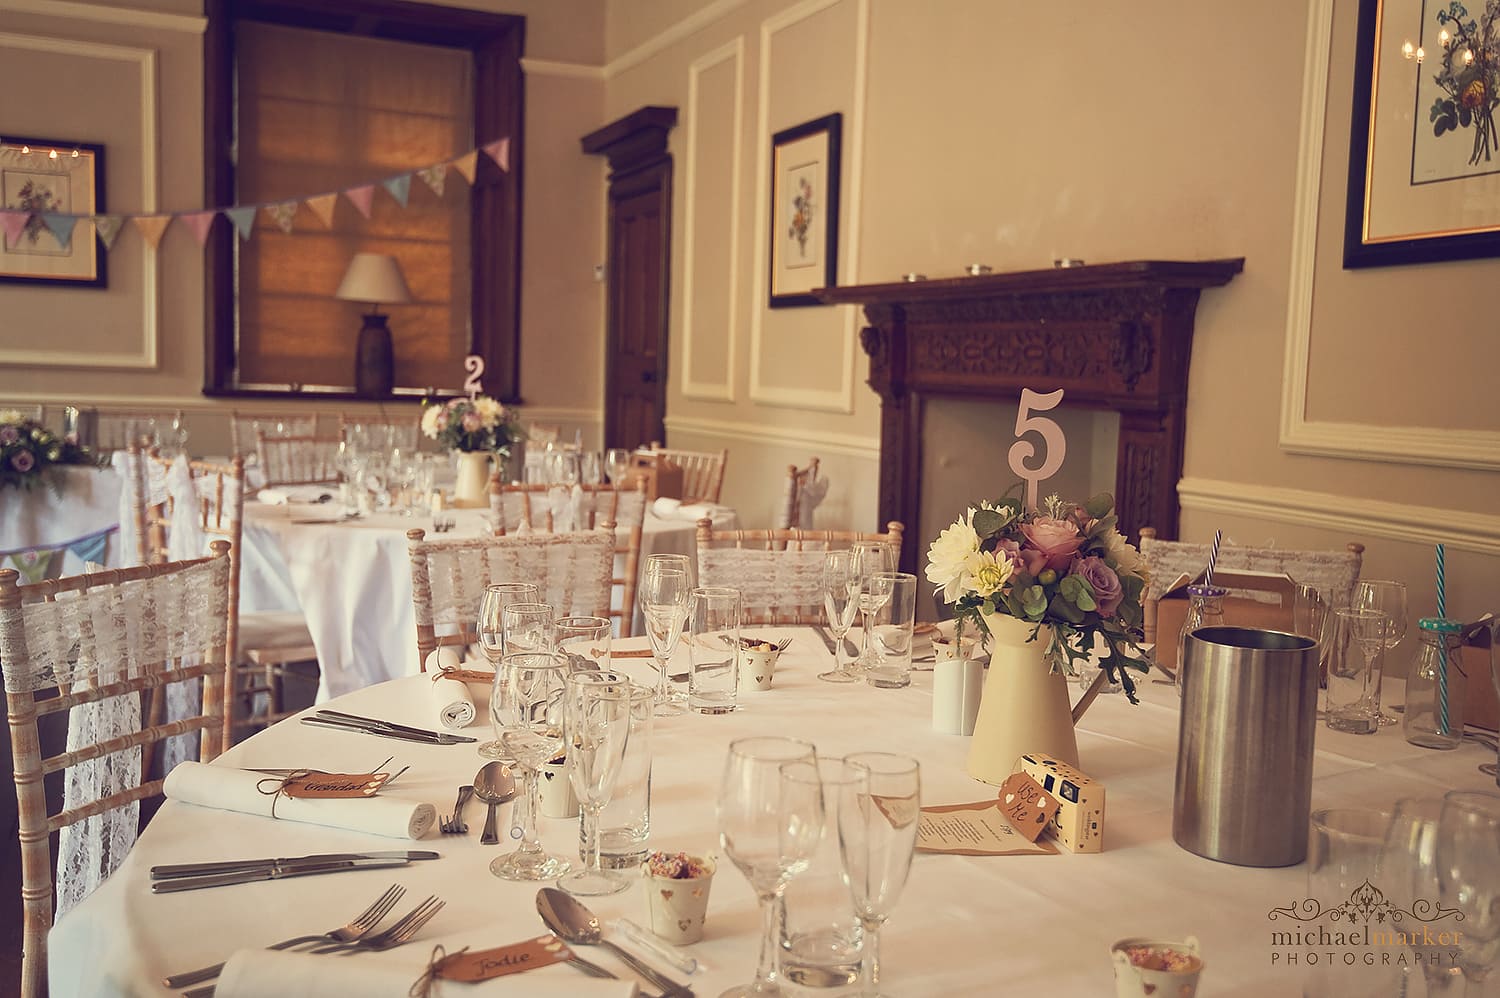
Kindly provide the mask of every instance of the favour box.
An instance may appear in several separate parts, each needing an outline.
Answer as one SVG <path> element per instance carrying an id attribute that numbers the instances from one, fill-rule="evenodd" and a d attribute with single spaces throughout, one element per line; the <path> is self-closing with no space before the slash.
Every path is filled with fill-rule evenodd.
<path id="1" fill-rule="evenodd" d="M 1018 770 L 1026 773 L 1059 801 L 1060 806 L 1049 827 L 1043 834 L 1053 836 L 1060 846 L 1073 853 L 1097 853 L 1102 851 L 1102 834 L 1105 804 L 1105 789 L 1103 785 L 1065 763 L 1043 754 L 1026 754 L 1018 762 Z"/>
<path id="2" fill-rule="evenodd" d="M 1231 591 L 1222 603 L 1225 625 L 1286 631 L 1292 628 L 1296 583 L 1286 574 L 1220 570 L 1214 572 L 1214 583 Z M 1175 671 L 1177 664 L 1177 643 L 1189 606 L 1187 585 L 1203 585 L 1204 578 L 1201 572 L 1197 578 L 1178 577 L 1157 602 L 1154 630 L 1146 635 L 1146 641 L 1154 641 L 1156 661 L 1164 668 Z"/>
<path id="3" fill-rule="evenodd" d="M 684 491 L 684 472 L 681 466 L 660 454 L 647 451 L 638 451 L 632 454 L 631 461 L 625 479 L 633 489 L 637 481 L 644 480 L 645 484 L 644 491 L 649 502 L 659 498 L 672 498 L 681 499 Z"/>

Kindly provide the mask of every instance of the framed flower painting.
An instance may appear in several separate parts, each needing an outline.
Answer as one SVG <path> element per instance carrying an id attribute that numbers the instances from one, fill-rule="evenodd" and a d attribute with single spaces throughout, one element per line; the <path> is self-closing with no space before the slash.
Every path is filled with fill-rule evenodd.
<path id="1" fill-rule="evenodd" d="M 0 281 L 102 288 L 106 286 L 106 264 L 89 217 L 104 211 L 103 168 L 104 146 L 64 140 L 29 139 L 6 136 L 0 139 L 0 246 Z"/>
<path id="2" fill-rule="evenodd" d="M 772 138 L 769 297 L 769 308 L 797 307 L 821 304 L 811 293 L 813 288 L 835 286 L 839 216 L 841 115 L 836 113 L 776 133 Z"/>

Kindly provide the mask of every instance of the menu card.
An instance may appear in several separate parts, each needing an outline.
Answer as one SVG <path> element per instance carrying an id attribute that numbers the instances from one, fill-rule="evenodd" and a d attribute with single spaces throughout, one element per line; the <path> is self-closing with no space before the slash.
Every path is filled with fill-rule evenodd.
<path id="1" fill-rule="evenodd" d="M 919 822 L 916 849 L 925 852 L 978 856 L 1032 854 L 1055 854 L 1058 848 L 1049 841 L 1031 842 L 1014 827 L 1003 812 L 1000 798 L 975 802 L 922 808 Z"/>

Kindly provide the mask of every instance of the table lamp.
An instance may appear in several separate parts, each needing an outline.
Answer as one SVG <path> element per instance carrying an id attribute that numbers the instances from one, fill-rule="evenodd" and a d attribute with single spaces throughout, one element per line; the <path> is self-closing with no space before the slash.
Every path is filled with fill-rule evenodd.
<path id="1" fill-rule="evenodd" d="M 397 260 L 393 256 L 373 253 L 356 253 L 336 293 L 336 299 L 368 303 L 373 308 L 364 317 L 357 344 L 355 376 L 356 393 L 366 397 L 385 397 L 390 395 L 394 382 L 392 342 L 386 316 L 379 313 L 378 304 L 407 304 L 412 298 Z"/>

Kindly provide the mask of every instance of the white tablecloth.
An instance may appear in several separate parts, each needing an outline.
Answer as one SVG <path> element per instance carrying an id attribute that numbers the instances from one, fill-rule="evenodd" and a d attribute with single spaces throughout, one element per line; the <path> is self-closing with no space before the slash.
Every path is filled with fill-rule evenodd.
<path id="1" fill-rule="evenodd" d="M 431 536 L 477 536 L 490 530 L 484 511 L 453 510 L 457 527 L 447 535 L 432 534 L 430 518 L 380 514 L 338 523 L 298 523 L 309 519 L 337 517 L 336 504 L 296 504 L 271 506 L 252 500 L 246 502 L 241 590 L 242 611 L 302 609 L 318 653 L 321 674 L 319 701 L 419 671 L 406 530 L 421 526 Z M 642 558 L 651 553 L 695 554 L 696 525 L 686 520 L 661 519 L 648 511 L 643 526 Z M 623 572 L 623 557 L 616 564 L 616 573 Z"/>
<path id="2" fill-rule="evenodd" d="M 27 490 L 8 488 L 0 490 L 0 553 L 43 547 L 59 547 L 119 525 L 121 481 L 116 472 L 110 467 L 66 466 L 51 471 L 59 487 L 58 492 L 46 484 Z M 112 567 L 127 563 L 120 558 L 118 530 L 109 536 L 105 549 L 105 563 Z M 82 574 L 85 564 L 74 552 L 68 551 L 61 572 L 53 571 L 49 576 Z"/>
<path id="3" fill-rule="evenodd" d="M 1145 683 L 1139 708 L 1116 696 L 1101 696 L 1080 724 L 1082 766 L 1108 788 L 1103 854 L 976 858 L 920 854 L 881 942 L 885 990 L 899 995 L 1095 996 L 1112 993 L 1108 946 L 1125 936 L 1201 939 L 1207 967 L 1199 995 L 1279 996 L 1296 994 L 1299 969 L 1272 965 L 1268 910 L 1307 897 L 1306 868 L 1254 869 L 1217 864 L 1184 851 L 1170 839 L 1178 701 L 1171 688 Z M 434 945 L 487 947 L 523 940 L 542 930 L 533 904 L 537 886 L 498 881 L 486 869 L 500 849 L 478 845 L 483 809 L 470 804 L 468 836 L 432 836 L 421 844 L 443 856 L 405 869 L 350 873 L 157 896 L 148 891 L 151 864 L 404 847 L 391 840 L 168 802 L 116 875 L 54 927 L 49 958 L 54 996 L 160 994 L 159 977 L 224 959 L 231 951 L 341 924 L 394 881 L 408 889 L 399 911 L 434 893 L 448 905 L 410 947 L 351 959 L 385 962 L 416 978 Z M 931 673 L 918 673 L 905 691 L 825 684 L 813 678 L 831 659 L 813 631 L 798 627 L 776 670 L 775 689 L 741 699 L 743 710 L 724 716 L 687 715 L 660 720 L 653 745 L 653 848 L 716 852 L 714 805 L 727 742 L 737 737 L 774 732 L 806 736 L 827 756 L 878 748 L 921 759 L 924 804 L 992 799 L 995 791 L 963 773 L 969 739 L 933 733 L 930 726 Z M 1402 795 L 1437 795 L 1450 787 L 1495 788 L 1475 767 L 1495 756 L 1471 745 L 1446 754 L 1411 747 L 1395 728 L 1362 738 L 1318 727 L 1313 806 L 1387 806 Z M 220 764 L 263 767 L 367 768 L 389 755 L 411 768 L 387 793 L 451 809 L 457 785 L 470 782 L 480 762 L 471 745 L 425 747 L 287 722 L 257 735 L 222 757 Z M 722 863 L 712 888 L 705 940 L 691 948 L 705 968 L 687 982 L 707 998 L 753 975 L 760 922 L 753 894 L 733 865 Z M 415 677 L 363 689 L 340 700 L 345 710 L 431 727 Z M 621 916 L 646 922 L 644 891 L 638 883 L 625 893 L 588 902 L 605 922 Z M 577 822 L 543 818 L 542 841 L 558 854 L 577 852 Z M 582 955 L 628 974 L 608 952 L 585 946 Z M 535 972 L 565 979 L 576 970 L 561 967 Z M 616 664 L 645 675 L 639 659 Z"/>

